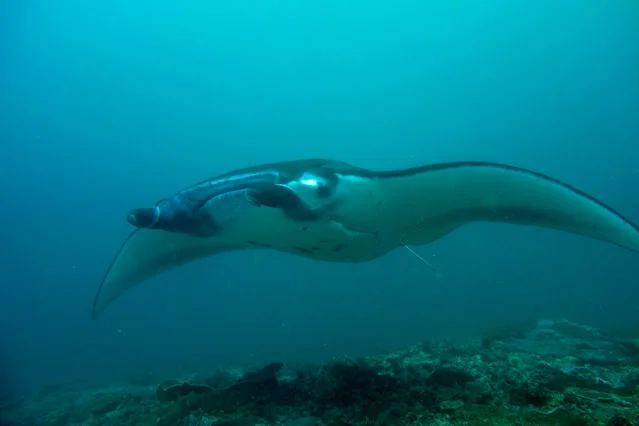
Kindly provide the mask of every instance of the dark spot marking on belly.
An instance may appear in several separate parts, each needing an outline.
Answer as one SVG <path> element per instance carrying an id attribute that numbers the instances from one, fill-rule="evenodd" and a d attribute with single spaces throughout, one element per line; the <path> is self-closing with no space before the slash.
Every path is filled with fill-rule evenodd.
<path id="1" fill-rule="evenodd" d="M 347 246 L 345 245 L 340 243 L 333 247 L 332 250 L 334 252 L 339 252 Z"/>
<path id="2" fill-rule="evenodd" d="M 259 247 L 270 248 L 272 248 L 273 247 L 269 244 L 260 243 L 250 240 L 248 240 L 244 243 L 251 245 Z"/>
<path id="3" fill-rule="evenodd" d="M 308 229 L 308 227 L 302 227 L 301 230 L 303 231 L 307 231 Z"/>
<path id="4" fill-rule="evenodd" d="M 314 252 L 311 250 L 309 250 L 305 248 L 301 247 L 293 247 L 297 250 L 303 253 L 307 254 L 311 254 Z"/>

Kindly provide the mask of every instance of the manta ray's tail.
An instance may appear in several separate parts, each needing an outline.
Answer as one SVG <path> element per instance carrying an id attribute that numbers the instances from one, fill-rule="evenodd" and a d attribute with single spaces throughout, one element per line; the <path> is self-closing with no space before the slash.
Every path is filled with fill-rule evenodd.
<path id="1" fill-rule="evenodd" d="M 406 249 L 418 259 L 430 268 L 435 272 L 436 272 L 436 270 L 434 266 L 426 260 L 420 255 L 412 249 L 406 245 L 404 244 L 402 244 Z"/>

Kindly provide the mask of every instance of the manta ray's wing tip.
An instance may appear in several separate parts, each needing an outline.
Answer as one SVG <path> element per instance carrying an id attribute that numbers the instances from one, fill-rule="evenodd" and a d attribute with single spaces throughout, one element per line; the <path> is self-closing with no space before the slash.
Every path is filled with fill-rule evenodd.
<path id="1" fill-rule="evenodd" d="M 100 290 L 98 290 L 98 292 L 94 298 L 94 301 L 92 305 L 91 312 L 91 319 L 93 320 L 97 320 L 101 313 L 101 311 L 98 307 L 98 302 L 100 295 Z"/>
<path id="2" fill-rule="evenodd" d="M 239 248 L 214 238 L 201 238 L 179 233 L 159 231 L 138 228 L 130 234 L 120 248 L 104 276 L 94 298 L 92 309 L 92 319 L 98 319 L 111 304 L 129 289 L 161 273 L 204 257 Z"/>

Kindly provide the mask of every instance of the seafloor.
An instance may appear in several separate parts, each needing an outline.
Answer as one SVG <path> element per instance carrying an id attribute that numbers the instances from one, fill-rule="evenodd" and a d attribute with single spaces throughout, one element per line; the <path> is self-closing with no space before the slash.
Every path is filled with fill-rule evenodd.
<path id="1" fill-rule="evenodd" d="M 214 425 L 218 426 L 281 425 L 307 426 L 321 425 L 639 425 L 639 331 L 606 332 L 566 321 L 543 320 L 534 325 L 494 330 L 479 336 L 428 341 L 388 353 L 355 360 L 334 359 L 321 366 L 290 366 L 277 362 L 264 366 L 220 373 L 195 382 L 165 382 L 145 385 L 139 384 L 105 388 L 71 384 L 46 389 L 29 401 L 0 400 L 1 425 Z"/>

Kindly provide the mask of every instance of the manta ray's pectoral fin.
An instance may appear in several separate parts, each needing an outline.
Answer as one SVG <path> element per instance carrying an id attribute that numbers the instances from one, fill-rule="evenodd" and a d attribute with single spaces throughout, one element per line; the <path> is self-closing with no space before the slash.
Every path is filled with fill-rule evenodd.
<path id="1" fill-rule="evenodd" d="M 535 226 L 576 234 L 605 241 L 639 253 L 639 228 L 609 206 L 577 189 L 543 174 L 511 166 L 491 163 L 469 162 L 439 164 L 400 171 L 378 173 L 376 183 L 378 198 L 385 202 L 376 210 L 377 217 L 385 217 L 383 224 L 405 234 L 403 242 L 410 245 L 418 245 L 432 242 L 437 234 L 445 235 L 447 225 L 450 231 L 463 224 L 478 221 L 486 221 Z M 374 211 L 375 206 L 369 206 L 370 210 Z"/>
<path id="2" fill-rule="evenodd" d="M 167 232 L 160 230 L 136 229 L 129 236 L 121 247 L 106 273 L 96 294 L 93 306 L 93 318 L 97 317 L 113 301 L 130 288 L 161 273 L 201 258 L 223 252 L 242 248 L 232 246 L 215 238 L 201 238 L 181 233 Z"/>

